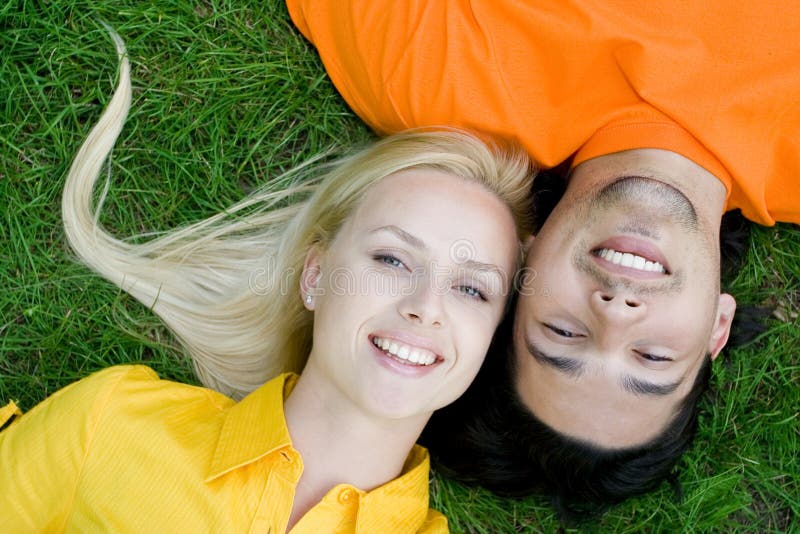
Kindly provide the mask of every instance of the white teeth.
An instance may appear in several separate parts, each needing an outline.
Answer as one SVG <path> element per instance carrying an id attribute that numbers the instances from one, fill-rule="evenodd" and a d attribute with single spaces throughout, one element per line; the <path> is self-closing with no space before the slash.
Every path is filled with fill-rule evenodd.
<path id="1" fill-rule="evenodd" d="M 597 255 L 610 262 L 625 267 L 632 268 L 638 270 L 666 273 L 665 269 L 660 263 L 649 261 L 645 258 L 629 253 L 623 253 L 610 249 L 603 248 Z"/>
<path id="2" fill-rule="evenodd" d="M 389 353 L 397 358 L 407 361 L 411 363 L 425 366 L 433 364 L 436 360 L 435 354 L 424 349 L 403 344 L 396 341 L 392 341 L 382 338 L 374 337 L 372 341 L 374 345 Z"/>
<path id="3" fill-rule="evenodd" d="M 621 265 L 625 267 L 632 267 L 634 262 L 634 258 L 633 254 L 628 253 L 624 253 L 622 256 Z"/>

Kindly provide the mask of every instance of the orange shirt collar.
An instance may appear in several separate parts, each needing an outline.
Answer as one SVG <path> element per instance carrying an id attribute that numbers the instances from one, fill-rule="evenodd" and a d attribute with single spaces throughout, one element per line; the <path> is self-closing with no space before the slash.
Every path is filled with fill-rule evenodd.
<path id="1" fill-rule="evenodd" d="M 688 158 L 708 171 L 720 180 L 726 188 L 729 198 L 732 187 L 732 179 L 728 170 L 701 141 L 677 123 L 665 115 L 651 108 L 640 107 L 634 110 L 622 113 L 613 120 L 595 132 L 578 150 L 571 163 L 571 167 L 593 158 L 621 151 L 640 148 L 655 148 L 669 150 Z"/>

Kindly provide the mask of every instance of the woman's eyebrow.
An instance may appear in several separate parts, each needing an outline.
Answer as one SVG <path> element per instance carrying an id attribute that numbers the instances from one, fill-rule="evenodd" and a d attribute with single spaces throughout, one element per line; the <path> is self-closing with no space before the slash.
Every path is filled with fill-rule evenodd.
<path id="1" fill-rule="evenodd" d="M 395 225 L 386 225 L 374 229 L 369 233 L 376 233 L 384 231 L 394 234 L 397 237 L 411 246 L 420 250 L 427 251 L 428 247 L 423 240 L 409 233 Z"/>

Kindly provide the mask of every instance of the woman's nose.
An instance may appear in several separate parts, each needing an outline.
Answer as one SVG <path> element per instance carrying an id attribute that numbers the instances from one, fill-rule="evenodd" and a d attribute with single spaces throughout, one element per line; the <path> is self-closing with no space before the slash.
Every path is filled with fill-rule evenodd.
<path id="1" fill-rule="evenodd" d="M 401 315 L 408 320 L 417 324 L 438 327 L 442 326 L 444 317 L 443 299 L 444 295 L 438 294 L 437 289 L 426 284 L 420 284 L 420 286 L 413 289 L 411 293 L 402 299 L 399 309 Z"/>

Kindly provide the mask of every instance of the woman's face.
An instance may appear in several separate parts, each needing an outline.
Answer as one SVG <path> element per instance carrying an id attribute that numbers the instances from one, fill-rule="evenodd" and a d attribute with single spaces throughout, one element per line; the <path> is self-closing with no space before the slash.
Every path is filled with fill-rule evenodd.
<path id="1" fill-rule="evenodd" d="M 412 170 L 394 174 L 370 188 L 349 220 L 342 227 L 327 250 L 312 250 L 307 260 L 303 278 L 306 291 L 313 295 L 314 326 L 313 345 L 308 365 L 328 378 L 348 399 L 376 416 L 395 418 L 426 414 L 450 403 L 463 393 L 478 371 L 501 315 L 512 282 L 518 249 L 515 225 L 507 205 L 481 186 L 443 172 L 428 170 Z"/>

